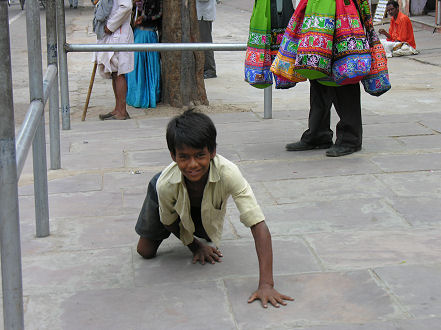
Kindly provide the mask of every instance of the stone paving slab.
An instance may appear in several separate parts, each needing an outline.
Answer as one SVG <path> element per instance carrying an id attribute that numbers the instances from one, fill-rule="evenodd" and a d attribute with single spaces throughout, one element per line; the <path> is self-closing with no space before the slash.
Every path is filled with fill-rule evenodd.
<path id="1" fill-rule="evenodd" d="M 230 306 L 225 296 L 225 289 L 222 281 L 204 281 L 184 284 L 180 283 L 161 285 L 152 285 L 148 287 L 139 287 L 127 289 L 99 290 L 80 291 L 62 302 L 61 307 L 63 311 L 62 317 L 62 329 L 69 329 L 174 329 L 178 330 L 209 329 L 236 329 L 235 323 L 230 311 Z"/>
<path id="2" fill-rule="evenodd" d="M 441 198 L 441 171 L 420 171 L 422 172 L 406 173 L 378 174 L 375 176 L 387 185 L 390 189 L 394 191 L 397 196 L 404 197 L 436 197 Z"/>
<path id="3" fill-rule="evenodd" d="M 439 241 L 441 238 L 441 231 L 438 229 L 415 229 L 411 231 L 407 230 L 359 231 L 336 232 L 324 233 L 317 233 L 305 235 L 305 238 L 327 269 L 338 270 L 377 267 L 385 265 L 412 264 L 419 264 L 439 262 L 439 256 L 441 252 L 441 248 Z"/>
<path id="4" fill-rule="evenodd" d="M 308 328 L 301 327 L 297 329 L 300 330 L 304 329 L 313 330 L 411 330 L 420 329 L 441 330 L 441 319 L 435 318 L 424 318 L 422 319 L 403 320 L 395 321 L 375 322 L 371 323 L 359 324 L 343 324 L 341 323 L 329 325 L 306 327 Z"/>
<path id="5" fill-rule="evenodd" d="M 441 170 L 441 153 L 433 152 L 435 153 L 419 153 L 415 154 L 395 155 L 385 155 L 372 158 L 372 162 L 376 164 L 385 172 L 413 171 Z"/>
<path id="6" fill-rule="evenodd" d="M 51 194 L 67 193 L 82 192 L 97 191 L 101 191 L 103 183 L 102 175 L 98 174 L 77 174 L 79 175 L 69 176 L 48 181 L 48 193 Z M 34 188 L 33 184 L 28 185 L 19 187 L 19 196 L 25 196 L 34 195 Z"/>
<path id="7" fill-rule="evenodd" d="M 124 247 L 118 248 L 114 247 L 110 249 L 102 249 L 78 251 L 59 252 L 55 252 L 29 257 L 24 256 L 22 260 L 23 266 L 23 291 L 25 295 L 48 293 L 67 292 L 73 292 L 83 290 L 129 287 L 133 286 L 133 274 L 131 258 L 131 247 Z"/>
<path id="8" fill-rule="evenodd" d="M 355 200 L 304 202 L 280 205 L 264 205 L 262 209 L 266 217 L 266 222 L 273 236 L 287 236 L 317 232 L 329 232 L 345 230 L 375 230 L 397 228 L 409 228 L 409 223 L 401 216 L 385 201 L 381 199 L 358 199 Z M 245 235 L 248 230 L 238 222 L 234 227 L 239 236 Z M 235 209 L 231 209 L 232 217 L 238 219 L 239 215 Z"/>
<path id="9" fill-rule="evenodd" d="M 435 149 L 439 150 L 441 146 L 441 135 L 425 135 L 423 136 L 400 137 L 399 136 L 398 140 L 405 144 L 406 148 L 421 149 L 421 150 L 430 149 Z"/>
<path id="10" fill-rule="evenodd" d="M 375 137 L 384 136 L 407 136 L 416 135 L 433 134 L 432 130 L 417 123 L 388 123 L 386 124 L 377 124 L 373 125 L 365 124 L 363 127 L 363 134 L 369 136 L 377 136 Z"/>
<path id="11" fill-rule="evenodd" d="M 279 204 L 314 201 L 357 199 L 364 198 L 380 198 L 394 195 L 392 191 L 372 175 L 351 175 L 350 176 L 326 177 L 273 181 L 262 178 L 263 184 Z M 355 187 L 360 187 L 360 189 L 352 189 Z"/>
<path id="12" fill-rule="evenodd" d="M 258 181 L 271 181 L 286 180 L 300 178 L 343 176 L 373 173 L 377 173 L 381 172 L 380 168 L 374 164 L 368 159 L 359 157 L 350 159 L 325 159 L 324 152 L 315 150 L 308 153 L 305 156 L 309 154 L 321 157 L 315 160 L 309 160 L 303 161 L 300 159 L 293 161 L 269 161 L 256 163 L 240 164 L 240 168 L 246 175 L 247 179 L 253 182 Z M 299 155 L 299 153 L 290 153 L 294 155 Z M 276 171 L 272 170 L 275 168 L 279 169 Z M 327 165 L 323 166 L 324 162 Z"/>
<path id="13" fill-rule="evenodd" d="M 405 265 L 377 268 L 373 271 L 385 282 L 385 285 L 403 306 L 409 314 L 416 318 L 432 317 L 439 314 L 441 310 L 441 301 L 439 295 L 441 291 L 441 283 L 439 279 L 441 275 L 441 264 L 438 259 L 435 264 L 428 264 L 423 266 L 419 265 Z"/>
<path id="14" fill-rule="evenodd" d="M 158 250 L 158 256 L 151 260 L 145 260 L 136 254 L 133 259 L 136 286 L 148 286 L 163 283 L 180 283 L 184 285 L 188 282 L 197 282 L 207 280 L 217 280 L 225 278 L 250 276 L 254 276 L 253 285 L 257 287 L 258 281 L 257 277 L 258 271 L 258 266 L 254 242 L 249 239 L 232 241 L 227 244 L 221 244 L 220 249 L 223 255 L 222 262 L 217 264 L 192 264 L 192 256 L 188 249 L 181 245 L 177 247 L 166 247 Z M 320 269 L 315 258 L 301 239 L 286 240 L 280 239 L 273 239 L 273 247 L 277 254 L 274 259 L 274 271 L 275 275 L 319 271 Z M 164 274 L 164 269 L 168 270 Z"/>
<path id="15" fill-rule="evenodd" d="M 51 234 L 47 237 L 38 239 L 35 235 L 35 221 L 21 221 L 22 251 L 23 255 L 30 256 L 35 256 L 53 251 L 62 252 L 111 248 L 116 247 L 131 247 L 135 245 L 138 237 L 134 230 L 138 214 L 134 213 L 135 214 L 108 216 L 104 217 L 84 217 L 78 218 L 52 219 L 50 226 Z"/>
<path id="16" fill-rule="evenodd" d="M 395 306 L 394 302 L 376 282 L 367 271 L 354 271 L 356 272 L 300 274 L 293 276 L 281 276 L 276 278 L 276 287 L 282 292 L 295 297 L 295 301 L 280 309 L 271 308 L 263 312 L 258 301 L 249 306 L 245 304 L 241 298 L 245 293 L 254 290 L 253 282 L 248 278 L 226 280 L 227 291 L 232 302 L 232 309 L 239 329 L 292 329 L 306 325 L 311 325 L 323 323 L 350 323 L 373 322 L 393 318 L 403 318 L 404 314 Z M 253 318 L 248 317 L 252 312 Z"/>
<path id="17" fill-rule="evenodd" d="M 410 223 L 414 226 L 425 226 L 423 225 L 437 226 L 437 227 L 441 226 L 441 198 L 423 197 L 404 197 L 402 198 L 392 198 L 390 201 L 393 207 Z"/>

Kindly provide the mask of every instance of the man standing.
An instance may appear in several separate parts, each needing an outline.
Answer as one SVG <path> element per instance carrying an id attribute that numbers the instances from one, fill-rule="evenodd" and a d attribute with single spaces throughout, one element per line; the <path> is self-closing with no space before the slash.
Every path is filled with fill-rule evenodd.
<path id="1" fill-rule="evenodd" d="M 327 86 L 323 85 L 316 80 L 310 80 L 310 111 L 309 115 L 308 128 L 303 134 L 300 141 L 285 145 L 287 151 L 300 151 L 316 149 L 328 149 L 325 156 L 332 157 L 337 157 L 347 155 L 361 150 L 362 140 L 362 124 L 361 109 L 360 88 L 359 83 L 346 85 L 338 87 Z M 336 111 L 340 119 L 336 127 L 336 137 L 335 144 L 332 143 L 333 132 L 330 128 L 331 105 L 334 105 Z"/>
<path id="2" fill-rule="evenodd" d="M 221 0 L 196 0 L 196 6 L 199 26 L 200 36 L 201 42 L 206 43 L 212 43 L 212 24 L 215 19 L 216 11 L 216 1 L 218 4 Z M 214 52 L 211 50 L 205 50 L 204 79 L 215 78 L 217 77 L 216 72 L 216 68 L 214 56 Z"/>
<path id="3" fill-rule="evenodd" d="M 99 115 L 100 120 L 124 120 L 130 118 L 126 110 L 126 104 L 127 84 L 125 74 L 131 72 L 134 68 L 134 56 L 133 52 L 111 52 L 99 52 L 95 53 L 95 59 L 98 65 L 100 75 L 105 78 L 112 79 L 112 83 L 115 99 L 115 108 L 109 113 Z M 97 32 L 98 44 L 133 43 L 134 39 L 132 30 L 130 24 L 132 9 L 132 0 L 113 0 L 112 8 L 104 27 L 104 35 L 101 40 Z M 105 4 L 110 2 L 100 1 L 97 5 Z"/>
<path id="4" fill-rule="evenodd" d="M 69 0 L 70 5 L 70 9 L 71 8 L 77 9 L 78 5 L 78 0 Z"/>

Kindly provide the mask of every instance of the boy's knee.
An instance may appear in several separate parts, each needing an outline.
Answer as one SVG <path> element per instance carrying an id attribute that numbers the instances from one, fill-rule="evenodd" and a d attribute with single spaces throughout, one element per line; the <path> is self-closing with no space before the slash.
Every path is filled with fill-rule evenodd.
<path id="1" fill-rule="evenodd" d="M 141 237 L 140 238 L 137 247 L 137 251 L 139 255 L 146 259 L 150 259 L 155 257 L 158 249 L 162 241 L 162 240 L 157 241 Z"/>

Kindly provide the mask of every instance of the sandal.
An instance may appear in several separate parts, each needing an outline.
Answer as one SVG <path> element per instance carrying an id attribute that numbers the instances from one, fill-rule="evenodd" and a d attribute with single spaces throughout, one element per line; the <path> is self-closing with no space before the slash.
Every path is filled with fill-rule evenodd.
<path id="1" fill-rule="evenodd" d="M 108 112 L 110 113 L 103 114 L 99 114 L 99 118 L 100 120 L 104 120 L 109 118 L 113 116 L 112 112 Z"/>
<path id="2" fill-rule="evenodd" d="M 116 117 L 116 115 L 112 115 L 103 119 L 104 120 L 125 120 L 130 119 L 130 117 L 127 113 L 127 115 L 121 118 Z"/>

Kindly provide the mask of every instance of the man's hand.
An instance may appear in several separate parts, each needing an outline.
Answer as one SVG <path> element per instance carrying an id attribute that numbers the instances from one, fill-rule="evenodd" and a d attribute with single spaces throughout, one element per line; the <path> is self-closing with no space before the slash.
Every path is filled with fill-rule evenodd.
<path id="1" fill-rule="evenodd" d="M 279 304 L 285 306 L 286 304 L 285 300 L 293 301 L 294 299 L 288 296 L 281 294 L 276 290 L 274 289 L 272 285 L 268 284 L 259 285 L 258 290 L 253 293 L 249 298 L 248 303 L 250 303 L 257 299 L 260 300 L 263 308 L 268 308 L 268 302 L 270 302 L 274 307 L 278 308 Z"/>
<path id="2" fill-rule="evenodd" d="M 385 36 L 387 37 L 385 38 L 391 39 L 391 37 L 389 33 L 384 29 L 379 29 L 379 34 L 381 34 Z"/>
<path id="3" fill-rule="evenodd" d="M 111 32 L 107 27 L 106 25 L 104 28 L 104 32 L 107 34 L 112 34 L 112 30 Z"/>
<path id="4" fill-rule="evenodd" d="M 221 257 L 223 257 L 222 253 L 216 248 L 206 245 L 199 241 L 195 239 L 194 242 L 189 245 L 189 247 L 193 253 L 193 259 L 192 261 L 194 265 L 198 260 L 201 264 L 205 264 L 205 260 L 206 261 L 210 263 L 213 264 L 216 262 L 221 262 Z"/>
<path id="5" fill-rule="evenodd" d="M 134 23 L 135 27 L 136 26 L 141 24 L 143 20 L 143 16 L 139 16 L 141 17 L 138 17 Z"/>

